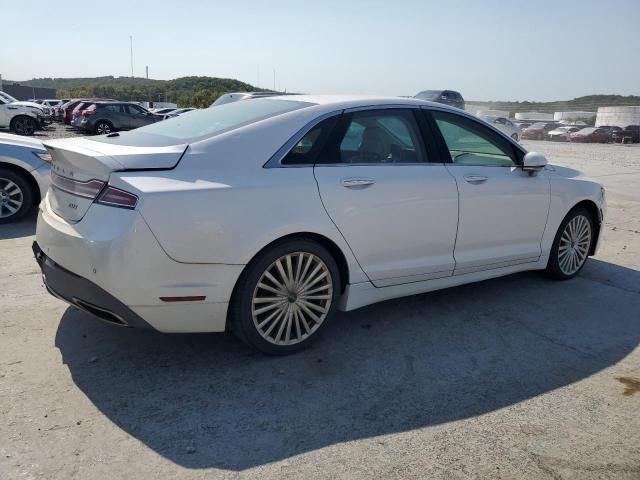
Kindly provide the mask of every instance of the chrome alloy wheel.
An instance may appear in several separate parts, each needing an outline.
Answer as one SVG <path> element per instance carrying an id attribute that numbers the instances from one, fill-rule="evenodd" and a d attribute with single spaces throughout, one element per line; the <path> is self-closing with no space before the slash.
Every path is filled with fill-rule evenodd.
<path id="1" fill-rule="evenodd" d="M 24 196 L 21 189 L 17 184 L 10 180 L 5 178 L 0 178 L 0 218 L 7 218 L 17 213 L 22 207 L 24 200 Z"/>
<path id="2" fill-rule="evenodd" d="M 577 215 L 567 224 L 561 236 L 558 246 L 558 264 L 562 273 L 569 276 L 574 274 L 580 269 L 587 259 L 591 243 L 592 233 L 591 225 L 588 218 L 583 215 Z"/>
<path id="3" fill-rule="evenodd" d="M 307 339 L 319 328 L 326 318 L 331 306 L 333 297 L 333 285 L 330 271 L 325 263 L 317 256 L 307 252 L 293 252 L 280 257 L 269 266 L 261 276 L 256 286 L 252 297 L 251 312 L 254 325 L 261 337 L 274 345 L 294 345 Z"/>

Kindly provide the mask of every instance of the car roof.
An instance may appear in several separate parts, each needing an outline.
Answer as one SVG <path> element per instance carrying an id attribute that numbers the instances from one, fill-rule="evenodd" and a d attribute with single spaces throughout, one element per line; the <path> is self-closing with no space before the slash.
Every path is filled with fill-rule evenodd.
<path id="1" fill-rule="evenodd" d="M 437 103 L 423 100 L 411 97 L 395 97 L 391 96 L 387 97 L 379 96 L 351 95 L 290 95 L 274 96 L 258 100 L 262 101 L 279 100 L 304 102 L 314 104 L 319 106 L 334 107 L 334 109 L 344 109 L 368 106 L 385 105 L 409 105 L 422 106 L 429 105 L 440 108 L 443 107 L 459 112 L 460 110 Z"/>

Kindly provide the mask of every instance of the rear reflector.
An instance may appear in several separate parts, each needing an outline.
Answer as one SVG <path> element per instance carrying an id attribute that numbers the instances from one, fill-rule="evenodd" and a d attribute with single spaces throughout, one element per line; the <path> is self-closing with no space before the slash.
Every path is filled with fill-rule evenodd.
<path id="1" fill-rule="evenodd" d="M 159 297 L 161 301 L 168 302 L 176 302 L 197 301 L 204 301 L 206 298 L 206 296 L 179 296 L 177 297 Z"/>
<path id="2" fill-rule="evenodd" d="M 66 192 L 80 197 L 92 199 L 93 200 L 103 188 L 105 184 L 105 182 L 95 179 L 87 181 L 80 181 L 61 176 L 51 171 L 52 184 L 54 187 Z"/>
<path id="3" fill-rule="evenodd" d="M 96 203 L 111 206 L 130 209 L 134 209 L 139 198 L 133 194 L 111 186 L 107 186 L 102 192 L 96 200 Z"/>

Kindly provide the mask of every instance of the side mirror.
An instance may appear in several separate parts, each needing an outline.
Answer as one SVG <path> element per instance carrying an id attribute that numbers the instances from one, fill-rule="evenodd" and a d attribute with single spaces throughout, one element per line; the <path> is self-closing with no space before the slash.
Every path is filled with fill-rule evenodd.
<path id="1" fill-rule="evenodd" d="M 528 152 L 524 157 L 523 161 L 522 170 L 529 172 L 532 174 L 541 170 L 547 165 L 547 161 L 544 155 L 536 152 Z"/>

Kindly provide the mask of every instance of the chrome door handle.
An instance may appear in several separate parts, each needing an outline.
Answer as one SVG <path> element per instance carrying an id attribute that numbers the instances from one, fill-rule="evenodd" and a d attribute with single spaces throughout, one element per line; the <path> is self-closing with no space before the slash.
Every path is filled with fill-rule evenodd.
<path id="1" fill-rule="evenodd" d="M 346 178 L 341 181 L 342 185 L 347 188 L 358 187 L 362 187 L 369 186 L 375 184 L 375 180 L 371 178 Z"/>
<path id="2" fill-rule="evenodd" d="M 464 178 L 468 183 L 476 185 L 476 184 L 480 184 L 486 182 L 489 178 L 485 176 L 475 175 L 465 175 Z"/>

